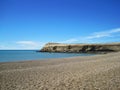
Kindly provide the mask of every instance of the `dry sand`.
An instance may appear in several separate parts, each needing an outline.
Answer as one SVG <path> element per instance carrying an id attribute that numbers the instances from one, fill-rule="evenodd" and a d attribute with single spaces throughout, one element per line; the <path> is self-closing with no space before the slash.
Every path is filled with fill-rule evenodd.
<path id="1" fill-rule="evenodd" d="M 14 62 L 8 63 L 0 63 L 0 90 L 120 90 L 120 52 L 116 53 L 112 53 L 101 55 L 92 56 L 80 57 L 76 57 L 60 59 L 54 59 L 35 61 Z"/>

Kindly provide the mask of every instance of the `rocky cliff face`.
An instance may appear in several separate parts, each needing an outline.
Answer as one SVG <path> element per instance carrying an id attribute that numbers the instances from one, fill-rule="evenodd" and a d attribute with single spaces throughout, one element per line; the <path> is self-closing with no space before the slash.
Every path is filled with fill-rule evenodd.
<path id="1" fill-rule="evenodd" d="M 96 52 L 100 53 L 105 52 L 103 53 L 108 52 L 113 52 L 120 51 L 120 43 L 105 44 L 68 44 L 54 43 L 48 43 L 39 51 L 42 52 L 62 52 L 77 53 L 98 53 Z"/>

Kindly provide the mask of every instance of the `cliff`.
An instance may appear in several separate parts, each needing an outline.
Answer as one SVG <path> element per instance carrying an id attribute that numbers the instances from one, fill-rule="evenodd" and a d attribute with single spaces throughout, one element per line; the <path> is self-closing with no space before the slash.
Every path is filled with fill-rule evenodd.
<path id="1" fill-rule="evenodd" d="M 120 51 L 120 43 L 116 43 L 106 44 L 68 44 L 54 43 L 48 43 L 39 51 L 42 52 L 61 52 L 76 53 L 102 53 L 111 52 L 115 52 Z"/>

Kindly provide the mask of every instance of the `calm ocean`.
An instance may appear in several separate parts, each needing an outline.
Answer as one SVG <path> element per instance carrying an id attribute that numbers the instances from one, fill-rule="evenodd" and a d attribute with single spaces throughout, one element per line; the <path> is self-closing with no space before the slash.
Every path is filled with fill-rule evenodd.
<path id="1" fill-rule="evenodd" d="M 67 57 L 82 56 L 89 56 L 94 54 L 86 54 L 72 53 L 54 53 L 40 52 L 36 52 L 36 50 L 0 50 L 0 62 L 11 62 L 15 61 L 30 60 L 42 60 L 52 58 L 63 58 Z"/>

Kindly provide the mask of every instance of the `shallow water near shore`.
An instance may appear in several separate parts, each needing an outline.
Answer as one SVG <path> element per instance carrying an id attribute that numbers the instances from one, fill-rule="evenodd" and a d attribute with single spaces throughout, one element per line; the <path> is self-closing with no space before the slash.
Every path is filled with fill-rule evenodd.
<path id="1" fill-rule="evenodd" d="M 55 53 L 41 52 L 36 52 L 36 50 L 0 50 L 0 62 L 12 62 L 17 61 L 21 61 L 25 60 L 23 61 L 30 60 L 41 60 L 53 58 L 63 58 L 68 57 L 83 56 L 89 56 L 94 55 L 96 54 L 91 54 L 77 53 Z"/>

